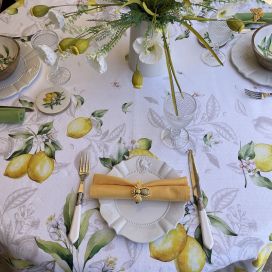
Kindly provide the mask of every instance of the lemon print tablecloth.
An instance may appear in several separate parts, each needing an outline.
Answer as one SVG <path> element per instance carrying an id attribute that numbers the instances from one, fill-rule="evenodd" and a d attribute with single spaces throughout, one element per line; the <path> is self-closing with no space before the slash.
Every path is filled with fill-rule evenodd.
<path id="1" fill-rule="evenodd" d="M 132 272 L 152 271 L 160 272 L 261 271 L 272 249 L 272 219 L 270 210 L 272 205 L 272 133 L 271 100 L 258 101 L 250 99 L 243 94 L 244 88 L 272 91 L 255 85 L 241 76 L 231 64 L 228 58 L 232 44 L 240 37 L 236 36 L 222 50 L 227 56 L 224 67 L 211 68 L 201 62 L 200 57 L 204 49 L 199 45 L 194 37 L 172 43 L 171 51 L 179 80 L 184 91 L 194 95 L 197 103 L 197 111 L 192 122 L 187 127 L 190 138 L 190 145 L 195 151 L 195 156 L 203 192 L 203 199 L 211 225 L 215 244 L 211 251 L 203 247 L 197 212 L 193 199 L 185 204 L 185 215 L 168 234 L 149 244 L 137 244 L 117 235 L 107 225 L 100 215 L 97 202 L 87 198 L 84 202 L 79 240 L 72 246 L 69 242 L 66 234 L 70 228 L 75 196 L 79 180 L 77 170 L 80 152 L 85 149 L 91 153 L 91 175 L 86 187 L 86 196 L 94 173 L 106 174 L 115 165 L 134 156 L 143 156 L 162 159 L 182 176 L 188 176 L 187 156 L 179 150 L 167 148 L 161 140 L 161 131 L 170 126 L 164 115 L 163 102 L 169 91 L 168 77 L 145 78 L 142 90 L 133 89 L 131 82 L 132 75 L 125 57 L 128 52 L 129 37 L 124 37 L 107 57 L 108 71 L 101 76 L 89 65 L 84 56 L 72 56 L 60 60 L 62 66 L 69 68 L 73 77 L 64 87 L 71 93 L 71 102 L 68 109 L 57 115 L 45 115 L 37 110 L 34 101 L 39 92 L 48 87 L 47 75 L 50 69 L 43 64 L 38 76 L 31 84 L 16 96 L 0 101 L 0 105 L 32 107 L 33 111 L 26 112 L 24 123 L 11 125 L 0 123 L 0 271 L 71 271 L 110 272 L 127 271 Z M 28 12 L 31 5 L 45 3 L 40 0 L 20 2 L 14 15 L 0 13 L 0 32 L 16 36 L 38 30 L 44 22 L 31 18 Z M 246 10 L 257 5 L 254 1 L 245 1 L 239 8 Z M 61 39 L 74 30 L 72 23 L 66 26 L 66 33 L 57 31 Z M 77 1 L 53 1 L 49 4 L 72 3 Z M 195 25 L 200 28 L 205 25 Z"/>

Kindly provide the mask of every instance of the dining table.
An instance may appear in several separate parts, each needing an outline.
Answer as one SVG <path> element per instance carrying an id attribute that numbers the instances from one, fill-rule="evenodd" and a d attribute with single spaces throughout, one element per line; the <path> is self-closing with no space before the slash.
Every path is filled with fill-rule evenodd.
<path id="1" fill-rule="evenodd" d="M 59 87 L 51 84 L 46 77 L 51 68 L 39 59 L 29 41 L 18 41 L 25 56 L 31 55 L 36 61 L 34 66 L 30 66 L 23 72 L 32 74 L 27 83 L 14 83 L 11 89 L 0 83 L 0 106 L 27 107 L 23 123 L 0 125 L 0 271 L 65 271 L 114 272 L 123 271 L 140 272 L 201 271 L 210 272 L 214 271 L 231 272 L 272 271 L 263 266 L 272 250 L 272 219 L 271 215 L 272 199 L 272 133 L 271 98 L 257 100 L 246 95 L 244 89 L 267 92 L 272 92 L 272 85 L 259 83 L 254 73 L 243 74 L 233 59 L 235 44 L 252 34 L 254 30 L 233 34 L 230 40 L 220 48 L 226 58 L 222 66 L 210 67 L 200 59 L 205 49 L 191 32 L 186 38 L 176 40 L 178 27 L 174 27 L 171 38 L 171 52 L 177 76 L 183 91 L 194 96 L 197 106 L 193 119 L 186 129 L 189 135 L 189 148 L 193 150 L 205 207 L 210 223 L 215 246 L 211 249 L 204 248 L 202 243 L 198 212 L 193 197 L 183 205 L 184 214 L 179 220 L 177 230 L 181 225 L 193 242 L 197 243 L 196 250 L 190 252 L 191 261 L 197 263 L 186 270 L 181 264 L 178 269 L 177 261 L 156 258 L 151 243 L 138 243 L 115 233 L 100 214 L 99 202 L 88 195 L 94 174 L 107 174 L 118 164 L 134 158 L 147 158 L 143 162 L 145 168 L 149 158 L 163 161 L 181 177 L 190 177 L 186 150 L 164 143 L 162 132 L 171 127 L 163 106 L 170 89 L 167 73 L 154 77 L 145 77 L 142 89 L 133 88 L 131 81 L 133 72 L 129 68 L 127 58 L 129 50 L 129 31 L 106 57 L 107 71 L 100 75 L 88 62 L 85 55 L 63 55 L 59 63 L 71 72 L 71 79 L 62 86 L 70 95 L 71 101 L 65 110 L 56 114 L 45 114 L 36 107 L 36 96 L 48 88 L 57 91 Z M 15 15 L 4 11 L 0 15 L 0 35 L 22 37 L 36 32 L 46 26 L 44 19 L 31 16 L 29 10 L 33 5 L 49 3 L 41 0 L 23 1 L 16 1 L 18 11 Z M 90 154 L 90 174 L 86 180 L 81 220 L 82 225 L 81 242 L 73 245 L 69 242 L 67 231 L 71 226 L 71 219 L 79 183 L 78 168 L 81 151 Z M 33 161 L 32 175 L 13 174 L 17 166 L 10 163 L 21 155 Z M 60 39 L 76 34 L 72 22 L 64 31 L 54 30 Z M 263 1 L 242 1 L 241 10 L 248 11 L 251 7 L 264 6 Z M 81 136 L 79 131 L 70 131 L 70 123 L 81 121 L 81 129 L 90 131 Z M 49 5 L 76 4 L 83 1 L 69 0 L 51 0 Z M 40 177 L 35 168 L 39 163 L 46 168 L 45 177 Z M 197 29 L 207 27 L 207 23 L 194 23 Z M 45 156 L 44 149 L 49 150 L 54 159 Z M 204 253 L 205 264 L 199 270 L 197 264 L 203 260 Z M 245 51 L 252 51 L 249 38 Z M 160 244 L 162 248 L 168 246 L 166 241 Z M 1 97 L 1 91 L 6 93 Z"/>

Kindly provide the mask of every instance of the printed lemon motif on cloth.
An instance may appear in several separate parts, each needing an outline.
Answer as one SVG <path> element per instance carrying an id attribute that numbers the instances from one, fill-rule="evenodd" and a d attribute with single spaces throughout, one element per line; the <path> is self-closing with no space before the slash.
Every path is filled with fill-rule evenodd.
<path id="1" fill-rule="evenodd" d="M 70 122 L 67 127 L 67 136 L 71 138 L 77 139 L 81 138 L 85 136 L 92 130 L 93 126 L 93 122 L 95 122 L 97 127 L 101 127 L 103 124 L 102 118 L 108 110 L 106 109 L 107 110 L 102 109 L 104 110 L 97 110 L 92 113 L 90 117 L 79 117 L 71 121 Z"/>
<path id="2" fill-rule="evenodd" d="M 76 139 L 81 138 L 88 134 L 91 131 L 92 127 L 92 122 L 90 118 L 82 117 L 78 117 L 70 122 L 68 125 L 67 130 L 67 136 Z"/>
<path id="3" fill-rule="evenodd" d="M 194 237 L 188 236 L 182 224 L 178 224 L 176 229 L 171 230 L 167 234 L 155 241 L 149 244 L 150 256 L 155 259 L 157 259 L 164 262 L 175 261 L 176 268 L 178 272 L 201 272 L 206 262 L 206 255 L 198 241 Z"/>
<path id="4" fill-rule="evenodd" d="M 272 172 L 272 145 L 264 143 L 260 143 L 256 144 L 252 141 L 247 144 L 241 147 L 238 153 L 238 159 L 240 162 L 240 166 L 243 172 L 245 179 L 245 187 L 247 187 L 247 173 L 255 185 L 266 188 L 272 190 L 272 182 L 269 178 L 262 175 L 262 172 Z"/>
<path id="5" fill-rule="evenodd" d="M 170 231 L 165 235 L 157 240 L 152 242 L 149 244 L 150 256 L 155 259 L 157 259 L 164 262 L 168 262 L 173 260 L 176 259 L 179 254 L 184 248 L 186 244 L 187 236 L 186 232 L 184 228 L 181 224 L 178 224 L 176 228 Z"/>
<path id="6" fill-rule="evenodd" d="M 26 130 L 19 130 L 9 134 L 10 140 L 15 139 L 22 139 L 22 144 L 19 149 L 17 149 L 11 153 L 7 159 L 9 162 L 4 172 L 4 175 L 10 178 L 18 178 L 23 177 L 26 173 L 30 179 L 36 182 L 40 183 L 44 181 L 50 177 L 54 169 L 55 165 L 55 152 L 61 150 L 62 148 L 59 142 L 54 138 L 53 129 L 53 122 L 49 122 L 43 124 L 39 126 L 37 134 L 34 130 L 29 128 Z"/>
<path id="7" fill-rule="evenodd" d="M 21 155 L 13 158 L 9 163 L 5 170 L 4 175 L 9 177 L 12 178 L 19 178 L 23 176 L 27 173 L 29 162 L 32 156 L 32 154 L 23 154 Z"/>
<path id="8" fill-rule="evenodd" d="M 46 180 L 52 173 L 54 169 L 54 160 L 48 157 L 45 153 L 46 152 L 41 151 L 33 155 L 30 160 L 29 163 L 27 171 L 29 178 L 37 182 L 42 182 Z"/>

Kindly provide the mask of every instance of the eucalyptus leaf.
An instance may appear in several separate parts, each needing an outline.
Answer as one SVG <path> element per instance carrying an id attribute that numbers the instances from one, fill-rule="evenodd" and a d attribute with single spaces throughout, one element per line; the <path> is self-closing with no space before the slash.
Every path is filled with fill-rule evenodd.
<path id="1" fill-rule="evenodd" d="M 74 245 L 77 248 L 77 250 L 83 240 L 87 232 L 89 225 L 89 220 L 92 215 L 93 215 L 96 210 L 97 209 L 92 209 L 88 210 L 82 215 L 81 220 L 80 227 L 79 238 Z"/>
<path id="2" fill-rule="evenodd" d="M 203 249 L 205 253 L 206 257 L 208 263 L 211 264 L 212 262 L 211 263 L 212 250 L 206 248 L 203 244 L 201 230 L 200 225 L 198 225 L 198 226 L 195 230 L 194 235 L 195 239 L 199 242 Z"/>
<path id="3" fill-rule="evenodd" d="M 109 229 L 102 229 L 104 230 L 100 230 L 94 233 L 89 240 L 87 245 L 86 250 L 84 257 L 84 267 L 88 261 L 105 246 L 111 242 L 115 236 L 116 235 L 114 231 L 115 230 Z"/>
<path id="4" fill-rule="evenodd" d="M 250 176 L 250 177 L 254 183 L 258 186 L 267 188 L 268 189 L 272 190 L 272 184 L 271 180 L 265 177 L 261 176 L 260 172 L 257 172 L 254 176 Z"/>
<path id="5" fill-rule="evenodd" d="M 90 115 L 96 118 L 102 118 L 108 110 L 106 109 L 102 109 L 104 110 L 97 110 L 95 111 Z"/>
<path id="6" fill-rule="evenodd" d="M 113 163 L 111 158 L 99 158 L 100 161 L 103 166 L 111 170 L 113 166 Z"/>
<path id="7" fill-rule="evenodd" d="M 47 134 L 53 127 L 53 121 L 46 123 L 41 125 L 38 130 L 38 133 L 36 134 L 40 135 Z"/>
<path id="8" fill-rule="evenodd" d="M 13 158 L 23 154 L 26 154 L 30 152 L 33 146 L 33 138 L 29 138 L 23 145 L 19 150 L 17 150 L 10 155 L 7 159 L 8 160 L 14 159 Z"/>
<path id="9" fill-rule="evenodd" d="M 36 239 L 36 242 L 37 246 L 45 252 L 51 255 L 64 270 L 64 271 L 71 272 L 73 269 L 73 256 L 70 251 L 66 248 L 63 247 L 59 244 L 57 242 L 47 241 L 40 239 Z"/>
<path id="10" fill-rule="evenodd" d="M 33 134 L 27 131 L 18 131 L 20 132 L 16 132 L 8 134 L 9 136 L 15 139 L 26 139 L 32 136 L 33 138 Z"/>
<path id="11" fill-rule="evenodd" d="M 72 192 L 67 195 L 65 204 L 63 210 L 64 223 L 66 228 L 66 233 L 69 233 L 72 221 L 73 214 L 76 201 L 76 196 L 78 195 L 74 192 Z"/>
<path id="12" fill-rule="evenodd" d="M 79 95 L 74 95 L 74 96 L 76 99 L 77 104 L 76 102 L 76 108 L 77 108 L 81 107 L 84 103 L 85 101 L 83 97 Z"/>
<path id="13" fill-rule="evenodd" d="M 217 216 L 209 214 L 208 213 L 208 217 L 210 221 L 212 226 L 216 228 L 222 232 L 227 235 L 233 236 L 237 236 L 237 235 L 227 224 L 227 223 Z"/>
<path id="14" fill-rule="evenodd" d="M 251 142 L 243 146 L 240 150 L 238 154 L 238 159 L 241 160 L 246 160 L 250 159 L 251 160 L 255 158 L 254 144 L 252 140 Z"/>

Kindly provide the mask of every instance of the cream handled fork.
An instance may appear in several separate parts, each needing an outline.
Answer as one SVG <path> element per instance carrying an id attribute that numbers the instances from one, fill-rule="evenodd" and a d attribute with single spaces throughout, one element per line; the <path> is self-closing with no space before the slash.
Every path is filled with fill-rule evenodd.
<path id="1" fill-rule="evenodd" d="M 69 234 L 68 236 L 70 241 L 74 244 L 78 239 L 79 237 L 80 226 L 81 216 L 81 211 L 84 194 L 84 182 L 86 178 L 89 174 L 90 168 L 89 162 L 89 158 L 87 154 L 81 154 L 79 168 L 80 185 L 77 194 L 76 205 L 74 210 L 72 222 Z"/>

